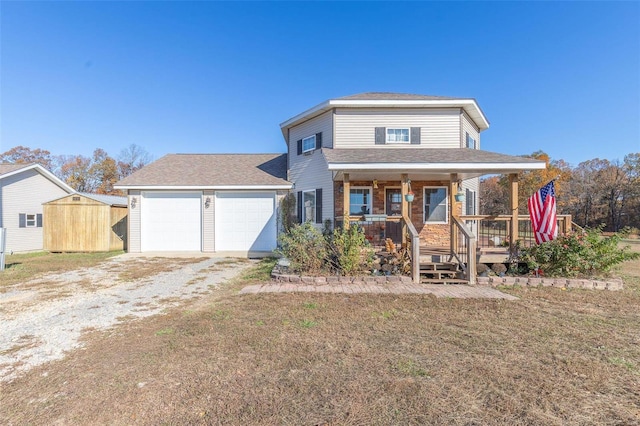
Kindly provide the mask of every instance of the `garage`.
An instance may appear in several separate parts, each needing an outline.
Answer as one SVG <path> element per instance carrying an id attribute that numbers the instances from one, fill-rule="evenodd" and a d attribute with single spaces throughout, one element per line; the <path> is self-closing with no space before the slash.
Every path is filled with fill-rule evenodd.
<path id="1" fill-rule="evenodd" d="M 215 245 L 216 251 L 270 251 L 276 248 L 277 235 L 276 214 L 276 198 L 274 192 L 216 192 L 215 207 Z"/>
<path id="2" fill-rule="evenodd" d="M 201 201 L 201 192 L 153 192 L 143 192 L 140 209 L 141 221 L 141 251 L 145 252 L 154 251 L 200 251 L 202 238 Z"/>

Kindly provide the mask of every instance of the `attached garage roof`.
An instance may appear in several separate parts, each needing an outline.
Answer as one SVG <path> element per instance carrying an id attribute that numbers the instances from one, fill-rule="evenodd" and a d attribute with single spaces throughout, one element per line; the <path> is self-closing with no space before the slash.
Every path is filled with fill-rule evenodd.
<path id="1" fill-rule="evenodd" d="M 115 187 L 119 189 L 267 189 L 289 189 L 292 185 L 286 180 L 287 172 L 287 165 L 286 154 L 169 154 L 150 164 L 118 182 Z"/>

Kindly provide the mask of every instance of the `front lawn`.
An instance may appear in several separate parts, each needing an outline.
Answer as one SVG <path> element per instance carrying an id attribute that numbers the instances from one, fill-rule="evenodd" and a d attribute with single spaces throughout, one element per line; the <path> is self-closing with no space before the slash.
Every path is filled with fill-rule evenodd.
<path id="1" fill-rule="evenodd" d="M 8 255 L 5 258 L 5 270 L 0 272 L 0 291 L 6 286 L 26 281 L 44 273 L 57 272 L 61 272 L 94 266 L 108 258 L 123 253 L 122 251 L 118 251 L 102 253 L 51 253 L 42 251 L 32 253 Z"/>
<path id="2" fill-rule="evenodd" d="M 517 301 L 444 299 L 411 295 L 279 294 L 237 295 L 239 289 L 266 277 L 272 261 L 232 284 L 217 295 L 163 315 L 128 323 L 110 332 L 91 334 L 85 350 L 72 352 L 66 359 L 38 368 L 11 383 L 0 384 L 0 417 L 10 424 L 310 424 L 640 424 L 640 316 L 640 273 L 624 264 L 625 289 L 619 292 L 530 288 L 507 290 L 521 298 Z"/>

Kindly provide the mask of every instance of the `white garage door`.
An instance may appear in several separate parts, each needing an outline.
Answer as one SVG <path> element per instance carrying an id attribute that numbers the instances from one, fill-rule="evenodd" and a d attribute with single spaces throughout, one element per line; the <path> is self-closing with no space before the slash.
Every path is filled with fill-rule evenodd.
<path id="1" fill-rule="evenodd" d="M 141 248 L 142 252 L 151 251 L 201 251 L 201 194 L 193 192 L 180 192 L 176 193 L 162 192 L 146 192 L 142 194 L 141 209 Z"/>
<path id="2" fill-rule="evenodd" d="M 217 192 L 215 203 L 215 251 L 270 251 L 276 248 L 276 224 L 275 193 L 233 193 Z"/>

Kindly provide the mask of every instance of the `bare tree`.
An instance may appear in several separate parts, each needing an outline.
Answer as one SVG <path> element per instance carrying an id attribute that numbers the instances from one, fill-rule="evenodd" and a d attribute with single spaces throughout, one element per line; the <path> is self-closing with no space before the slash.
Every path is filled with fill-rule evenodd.
<path id="1" fill-rule="evenodd" d="M 119 177 L 123 178 L 133 173 L 152 161 L 152 156 L 143 148 L 135 144 L 131 144 L 120 152 L 117 164 Z"/>

